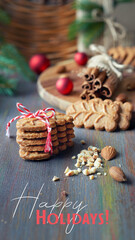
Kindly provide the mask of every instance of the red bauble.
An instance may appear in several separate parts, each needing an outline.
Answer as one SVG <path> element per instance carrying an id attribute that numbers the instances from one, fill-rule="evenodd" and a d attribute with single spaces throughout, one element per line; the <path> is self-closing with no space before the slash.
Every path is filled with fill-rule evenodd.
<path id="1" fill-rule="evenodd" d="M 87 63 L 88 59 L 87 55 L 85 53 L 81 52 L 77 52 L 74 57 L 75 60 L 77 64 L 81 65 L 85 65 Z"/>
<path id="2" fill-rule="evenodd" d="M 56 83 L 56 88 L 61 94 L 66 95 L 67 95 L 72 91 L 73 87 L 73 83 L 68 77 L 64 77 L 59 79 L 58 79 Z"/>
<path id="3" fill-rule="evenodd" d="M 49 67 L 50 66 L 50 62 L 48 58 L 44 57 L 46 56 L 42 54 L 35 54 L 37 55 L 33 55 L 30 60 L 29 63 L 29 65 L 31 69 L 32 70 L 36 73 L 39 74 Z"/>

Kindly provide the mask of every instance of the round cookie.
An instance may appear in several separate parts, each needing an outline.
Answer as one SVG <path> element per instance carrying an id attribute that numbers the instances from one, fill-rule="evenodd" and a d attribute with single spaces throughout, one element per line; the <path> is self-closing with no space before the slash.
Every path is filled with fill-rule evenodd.
<path id="1" fill-rule="evenodd" d="M 66 131 L 66 125 L 61 125 L 63 126 L 57 126 L 57 131 L 60 132 Z"/>
<path id="2" fill-rule="evenodd" d="M 28 146 L 31 145 L 29 146 L 36 145 L 42 145 L 46 143 L 46 139 L 48 138 L 34 139 L 24 139 L 17 136 L 16 141 L 17 143 L 22 145 L 24 146 Z M 58 140 L 57 135 L 54 135 L 52 136 L 51 137 L 52 142 Z"/>
<path id="3" fill-rule="evenodd" d="M 20 149 L 26 151 L 27 152 L 31 151 L 29 152 L 40 151 L 44 151 L 45 147 L 45 143 L 44 145 L 40 145 L 30 146 L 26 146 L 20 145 Z M 53 147 L 57 147 L 59 144 L 58 140 L 57 140 L 53 142 L 52 143 Z"/>
<path id="4" fill-rule="evenodd" d="M 16 127 L 17 129 L 21 129 L 23 131 L 37 131 L 35 132 L 39 131 L 43 131 L 47 130 L 46 124 L 40 120 L 35 118 L 24 118 L 19 120 L 18 120 L 16 124 Z M 51 119 L 51 122 L 49 119 L 50 125 L 51 128 L 55 128 L 56 126 L 55 120 L 53 119 Z"/>
<path id="5" fill-rule="evenodd" d="M 66 131 L 64 132 L 59 132 L 57 133 L 58 139 L 61 138 L 66 137 L 67 133 L 66 135 Z"/>
<path id="6" fill-rule="evenodd" d="M 74 129 L 67 129 L 66 133 L 68 134 L 66 135 L 72 134 L 70 135 L 74 134 Z"/>
<path id="7" fill-rule="evenodd" d="M 66 138 L 68 137 L 62 137 L 64 138 L 60 138 L 58 139 L 59 143 L 66 143 L 68 139 Z"/>
<path id="8" fill-rule="evenodd" d="M 19 129 L 17 131 L 17 136 L 22 138 L 29 139 L 34 139 L 38 138 L 36 139 L 42 138 L 46 138 L 48 134 L 48 132 L 46 131 L 33 132 L 31 131 L 32 132 L 23 131 Z M 51 135 L 57 134 L 57 128 L 52 128 L 51 133 Z"/>
<path id="9" fill-rule="evenodd" d="M 40 152 L 26 152 L 20 149 L 19 152 L 20 157 L 26 160 L 45 160 L 50 158 L 51 156 L 51 154 L 50 153 Z"/>
<path id="10" fill-rule="evenodd" d="M 67 144 L 65 142 L 64 144 L 60 144 L 59 146 L 59 150 L 62 151 L 66 150 L 67 148 Z"/>
<path id="11" fill-rule="evenodd" d="M 73 129 L 74 125 L 73 123 L 67 123 L 66 126 L 67 129 Z"/>
<path id="12" fill-rule="evenodd" d="M 76 136 L 73 134 L 68 134 L 67 137 L 68 140 L 74 138 Z"/>
<path id="13" fill-rule="evenodd" d="M 66 143 L 68 147 L 72 147 L 74 144 L 75 143 L 71 140 L 72 141 L 67 141 L 67 143 Z"/>

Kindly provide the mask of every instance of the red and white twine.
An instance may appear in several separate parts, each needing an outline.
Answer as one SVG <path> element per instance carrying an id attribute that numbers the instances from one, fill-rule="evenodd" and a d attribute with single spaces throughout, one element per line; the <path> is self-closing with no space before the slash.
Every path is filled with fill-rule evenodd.
<path id="1" fill-rule="evenodd" d="M 46 128 L 47 126 L 47 131 L 48 133 L 46 142 L 44 152 L 49 152 L 53 153 L 52 143 L 51 138 L 51 129 L 49 121 L 50 117 L 51 119 L 55 114 L 55 110 L 52 108 L 45 108 L 41 110 L 39 110 L 34 113 L 30 112 L 27 108 L 20 103 L 18 103 L 16 104 L 17 110 L 23 115 L 17 116 L 15 117 L 8 122 L 6 126 L 6 136 L 10 137 L 9 126 L 10 128 L 11 123 L 15 121 L 16 120 L 24 118 L 36 118 L 40 120 L 45 123 Z M 47 112 L 48 112 L 51 111 L 51 113 L 48 117 Z"/>

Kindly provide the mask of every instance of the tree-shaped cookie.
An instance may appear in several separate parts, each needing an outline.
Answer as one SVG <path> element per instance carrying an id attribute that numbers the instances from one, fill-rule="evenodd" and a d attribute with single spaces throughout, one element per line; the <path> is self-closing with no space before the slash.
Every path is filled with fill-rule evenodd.
<path id="1" fill-rule="evenodd" d="M 87 101 L 80 101 L 73 104 L 69 106 L 67 110 L 67 114 L 72 116 L 74 120 L 74 123 L 76 127 L 80 127 L 84 126 L 86 128 L 90 128 L 90 129 L 94 127 L 96 130 L 100 130 L 113 131 L 117 128 L 117 124 L 119 117 L 118 113 L 119 109 L 119 105 L 118 104 L 113 102 L 110 100 L 104 100 L 104 101 L 98 98 Z"/>

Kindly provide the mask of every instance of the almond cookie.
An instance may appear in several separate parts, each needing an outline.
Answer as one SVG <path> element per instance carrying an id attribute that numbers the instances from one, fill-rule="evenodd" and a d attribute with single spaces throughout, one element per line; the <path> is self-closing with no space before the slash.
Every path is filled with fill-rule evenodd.
<path id="1" fill-rule="evenodd" d="M 39 131 L 43 131 L 47 130 L 45 123 L 38 119 L 34 118 L 24 118 L 19 120 L 18 120 L 16 124 L 16 128 L 19 129 L 23 130 L 24 131 L 35 131 L 35 132 Z M 51 128 L 55 128 L 56 126 L 55 120 L 53 119 L 51 119 L 50 121 L 49 119 L 50 125 Z"/>
<path id="2" fill-rule="evenodd" d="M 57 135 L 58 139 L 61 138 L 66 137 L 67 133 L 66 135 L 66 131 L 64 132 L 58 132 Z"/>
<path id="3" fill-rule="evenodd" d="M 62 151 L 66 150 L 67 148 L 67 144 L 65 143 L 59 145 L 59 150 Z"/>
<path id="4" fill-rule="evenodd" d="M 34 118 L 25 118 L 18 120 L 16 124 L 16 128 L 19 129 L 23 130 L 24 131 L 42 131 L 46 130 L 46 125 L 41 120 Z M 50 126 L 51 128 L 55 128 L 57 126 L 55 125 L 60 126 L 61 126 L 67 123 L 72 123 L 73 120 L 71 116 L 68 116 L 62 113 L 60 113 L 56 112 L 54 116 L 50 119 L 49 120 Z M 50 112 L 46 114 L 49 116 L 50 114 Z"/>
<path id="5" fill-rule="evenodd" d="M 75 134 L 67 134 L 67 139 L 69 140 L 75 137 Z"/>
<path id="6" fill-rule="evenodd" d="M 31 151 L 27 152 L 25 151 L 20 149 L 19 152 L 20 157 L 26 160 L 45 160 L 50 158 L 51 156 L 51 154 L 50 153 L 46 153 L 42 151 L 43 152 L 37 152 L 39 151 L 35 152 L 29 152 Z"/>
<path id="7" fill-rule="evenodd" d="M 57 126 L 57 131 L 60 132 L 66 131 L 66 123 L 65 125 L 59 126 Z"/>
<path id="8" fill-rule="evenodd" d="M 115 103 L 116 103 L 120 106 L 119 117 L 118 127 L 122 130 L 126 130 L 128 129 L 130 125 L 130 121 L 132 117 L 133 105 L 129 102 L 122 103 L 121 101 L 115 101 Z"/>
<path id="9" fill-rule="evenodd" d="M 17 132 L 17 136 L 21 138 L 29 139 L 46 138 L 48 133 L 47 132 L 47 131 L 32 132 L 32 131 L 29 132 L 18 129 Z M 51 131 L 51 135 L 56 135 L 57 133 L 57 128 L 53 128 Z"/>
<path id="10" fill-rule="evenodd" d="M 67 135 L 72 134 L 74 134 L 74 130 L 72 129 L 67 129 L 67 132 L 66 130 Z"/>
<path id="11" fill-rule="evenodd" d="M 74 125 L 77 127 L 83 127 L 88 128 L 90 129 L 94 127 L 96 130 L 100 130 L 113 131 L 117 128 L 117 124 L 119 117 L 119 113 L 118 115 L 119 109 L 119 105 L 115 103 L 110 100 L 104 100 L 97 98 L 95 99 L 94 99 L 87 101 L 84 100 L 76 102 L 68 107 L 66 112 L 67 114 L 72 116 L 74 120 Z"/>
<path id="12" fill-rule="evenodd" d="M 74 125 L 73 123 L 67 123 L 66 126 L 67 129 L 73 129 Z"/>
<path id="13" fill-rule="evenodd" d="M 20 144 L 20 149 L 26 151 L 26 152 L 30 151 L 34 152 L 32 151 L 44 151 L 45 147 L 45 143 L 44 145 L 37 145 L 33 146 L 35 145 L 24 146 Z M 59 141 L 57 140 L 52 142 L 53 148 L 58 146 L 59 145 Z"/>
<path id="14" fill-rule="evenodd" d="M 112 58 L 119 62 L 120 63 L 124 64 L 125 65 L 130 65 L 135 66 L 135 47 L 127 47 L 117 46 L 119 47 L 114 47 L 109 49 L 108 54 L 112 56 Z"/>
<path id="15" fill-rule="evenodd" d="M 58 139 L 59 143 L 66 143 L 68 139 L 67 140 L 67 135 L 66 137 L 60 138 Z"/>
<path id="16" fill-rule="evenodd" d="M 51 154 L 50 153 L 46 153 L 43 151 L 32 152 L 30 151 L 26 152 L 26 151 L 20 149 L 19 152 L 20 157 L 26 160 L 45 160 L 50 158 L 51 156 Z M 54 148 L 53 150 L 53 154 L 55 155 L 59 153 L 59 149 L 58 148 Z"/>
<path id="17" fill-rule="evenodd" d="M 23 146 L 27 146 L 31 145 L 29 146 L 36 145 L 42 145 L 46 143 L 46 139 L 48 138 L 43 138 L 39 139 L 41 138 L 37 139 L 25 139 L 17 136 L 16 141 L 17 143 L 23 145 Z M 58 140 L 57 135 L 55 135 L 51 136 L 51 138 L 52 142 L 56 140 Z"/>
<path id="18" fill-rule="evenodd" d="M 72 147 L 74 144 L 75 143 L 71 140 L 68 140 L 66 144 L 67 144 L 68 147 Z"/>

